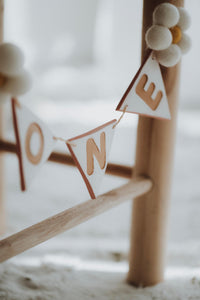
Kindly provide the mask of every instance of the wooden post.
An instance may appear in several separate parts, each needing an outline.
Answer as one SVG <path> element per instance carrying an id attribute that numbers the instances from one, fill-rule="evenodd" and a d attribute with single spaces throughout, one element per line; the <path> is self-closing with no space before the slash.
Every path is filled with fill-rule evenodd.
<path id="1" fill-rule="evenodd" d="M 129 265 L 128 282 L 137 286 L 148 286 L 156 284 L 163 280 L 165 261 L 165 254 L 169 198 L 170 196 L 170 184 L 172 175 L 172 171 L 174 147 L 174 142 L 176 127 L 176 120 L 178 101 L 179 78 L 180 64 L 171 68 L 162 68 L 162 73 L 164 80 L 172 119 L 168 121 L 139 116 L 137 136 L 136 161 L 134 176 L 143 175 L 149 176 L 154 181 L 154 186 L 151 192 L 134 200 L 133 207 L 132 218 L 131 239 Z M 152 24 L 152 14 L 154 9 L 157 5 L 167 1 L 161 0 L 143 0 L 143 18 L 142 41 L 142 62 L 147 53 L 145 38 L 145 34 L 147 30 Z M 168 2 L 178 6 L 183 6 L 183 0 L 173 0 Z"/>
<path id="2" fill-rule="evenodd" d="M 3 154 L 4 153 L 0 152 L 0 235 L 4 232 L 5 228 L 5 219 L 4 200 L 4 178 L 5 176 L 4 171 L 4 167 Z M 3 41 L 3 24 L 4 6 L 4 0 L 0 0 L 0 43 L 4 42 Z M 1 106 L 0 107 L 0 139 L 4 138 L 3 137 L 3 114 L 3 110 Z"/>

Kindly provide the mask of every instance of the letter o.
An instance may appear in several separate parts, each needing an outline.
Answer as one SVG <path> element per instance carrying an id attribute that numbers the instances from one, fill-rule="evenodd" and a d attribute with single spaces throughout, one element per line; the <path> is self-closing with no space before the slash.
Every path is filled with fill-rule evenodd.
<path id="1" fill-rule="evenodd" d="M 44 137 L 42 131 L 40 127 L 37 123 L 31 123 L 29 127 L 28 128 L 26 135 L 25 142 L 25 149 L 28 160 L 33 164 L 37 165 L 40 161 L 42 157 L 44 148 Z M 37 133 L 39 135 L 40 141 L 40 146 L 38 151 L 37 154 L 34 155 L 32 152 L 30 147 L 30 143 L 33 133 Z"/>

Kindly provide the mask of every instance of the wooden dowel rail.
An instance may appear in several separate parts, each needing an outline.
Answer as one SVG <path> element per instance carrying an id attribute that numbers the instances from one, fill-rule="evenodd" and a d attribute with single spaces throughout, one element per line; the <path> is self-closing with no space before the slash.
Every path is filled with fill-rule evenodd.
<path id="1" fill-rule="evenodd" d="M 133 167 L 126 166 L 118 164 L 109 163 L 107 166 L 106 173 L 107 175 L 111 175 L 116 176 L 127 178 L 131 178 L 133 173 Z M 70 154 L 58 152 L 53 152 L 50 156 L 48 160 L 52 162 L 64 164 L 72 166 L 75 166 L 75 164 L 73 159 Z M 16 154 L 16 144 L 8 141 L 0 140 L 0 152 L 7 152 L 11 153 Z"/>
<path id="2" fill-rule="evenodd" d="M 144 194 L 148 192 L 152 187 L 152 182 L 150 179 L 143 177 L 139 177 L 130 181 L 126 184 L 118 188 L 108 192 L 100 196 L 93 200 L 89 200 L 85 202 L 68 209 L 60 213 L 38 223 L 4 239 L 0 241 L 0 263 L 35 246 L 57 235 L 82 223 L 100 214 L 125 201 Z"/>

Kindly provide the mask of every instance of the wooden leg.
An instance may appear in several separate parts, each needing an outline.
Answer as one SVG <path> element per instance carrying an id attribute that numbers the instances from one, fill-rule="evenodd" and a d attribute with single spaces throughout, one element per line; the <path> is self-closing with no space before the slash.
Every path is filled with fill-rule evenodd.
<path id="1" fill-rule="evenodd" d="M 170 186 L 173 162 L 174 142 L 176 127 L 176 120 L 178 101 L 179 73 L 180 64 L 172 68 L 162 68 L 162 72 L 168 97 L 170 110 L 172 118 L 170 121 L 159 120 L 146 117 L 139 117 L 137 137 L 136 162 L 134 176 L 143 175 L 149 176 L 154 181 L 154 186 L 151 192 L 134 200 L 133 207 L 132 218 L 131 239 L 129 265 L 128 282 L 137 286 L 148 286 L 156 284 L 163 280 L 165 261 L 165 253 L 169 199 L 170 195 Z M 143 15 L 142 55 L 142 61 L 147 53 L 144 37 L 146 31 L 152 24 L 152 14 L 154 9 L 157 5 L 166 1 L 164 0 L 144 0 Z M 175 0 L 173 1 L 167 1 L 177 6 L 183 6 L 183 0 Z"/>
<path id="2" fill-rule="evenodd" d="M 0 152 L 0 235 L 4 233 L 5 229 L 5 216 L 4 199 L 4 165 L 3 152 Z M 2 120 L 3 112 L 1 108 L 0 109 L 0 136 L 2 136 Z"/>
<path id="3" fill-rule="evenodd" d="M 0 234 L 2 234 L 4 232 L 5 228 L 5 219 L 4 200 L 4 168 L 3 153 L 0 152 Z M 3 17 L 4 5 L 4 1 L 2 0 L 0 0 L 0 44 L 3 40 Z M 1 106 L 0 107 L 0 139 L 2 139 L 3 133 L 3 110 Z"/>

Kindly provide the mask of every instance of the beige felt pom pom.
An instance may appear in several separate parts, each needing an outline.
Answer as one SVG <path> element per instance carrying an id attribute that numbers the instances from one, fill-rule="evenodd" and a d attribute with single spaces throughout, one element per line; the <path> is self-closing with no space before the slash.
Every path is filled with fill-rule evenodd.
<path id="1" fill-rule="evenodd" d="M 20 49 L 16 46 L 12 44 L 8 43 L 4 43 L 0 45 L 0 72 L 6 75 L 11 76 L 18 74 L 20 72 L 21 72 L 24 62 L 24 56 Z"/>
<path id="2" fill-rule="evenodd" d="M 172 42 L 172 35 L 169 29 L 165 27 L 157 25 L 152 25 L 147 31 L 145 37 L 147 45 L 150 49 L 157 50 L 163 50 L 168 48 Z"/>
<path id="3" fill-rule="evenodd" d="M 162 66 L 169 67 L 175 66 L 180 60 L 181 58 L 181 51 L 178 45 L 172 44 L 168 49 L 161 51 L 156 52 L 156 57 L 158 61 Z"/>
<path id="4" fill-rule="evenodd" d="M 31 79 L 29 73 L 27 73 L 24 69 L 19 75 L 12 77 L 10 77 L 3 88 L 3 92 L 7 92 L 11 94 L 13 96 L 17 96 L 21 95 L 25 93 L 30 89 L 31 85 Z"/>
<path id="5" fill-rule="evenodd" d="M 153 24 L 160 25 L 164 26 L 169 28 L 175 26 L 179 20 L 179 12 L 176 6 L 173 5 L 169 3 L 162 3 L 156 7 L 153 13 Z"/>
<path id="6" fill-rule="evenodd" d="M 191 40 L 189 36 L 187 34 L 183 33 L 182 32 L 182 37 L 180 41 L 177 45 L 180 47 L 182 54 L 185 54 L 190 50 L 191 46 Z"/>
<path id="7" fill-rule="evenodd" d="M 10 99 L 11 97 L 8 93 L 4 93 L 4 92 L 0 90 L 0 106 Z"/>
<path id="8" fill-rule="evenodd" d="M 184 8 L 180 7 L 178 8 L 180 16 L 179 21 L 177 24 L 177 26 L 178 26 L 183 30 L 187 30 L 190 26 L 191 22 L 191 18 L 187 11 Z"/>

